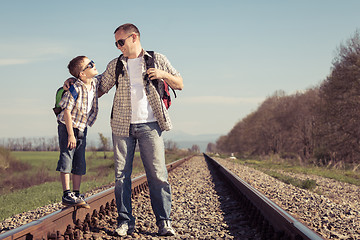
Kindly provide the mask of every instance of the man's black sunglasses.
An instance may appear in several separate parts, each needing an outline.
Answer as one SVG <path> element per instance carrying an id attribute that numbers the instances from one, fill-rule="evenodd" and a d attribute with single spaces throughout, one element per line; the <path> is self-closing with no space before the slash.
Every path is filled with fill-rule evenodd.
<path id="1" fill-rule="evenodd" d="M 132 32 L 132 34 L 128 36 L 128 37 L 124 39 L 120 39 L 116 42 L 115 43 L 116 47 L 123 46 L 124 46 L 125 42 L 125 40 L 132 36 L 133 34 Z"/>
<path id="2" fill-rule="evenodd" d="M 82 71 L 84 71 L 88 68 L 93 68 L 95 64 L 93 60 L 91 60 Z"/>

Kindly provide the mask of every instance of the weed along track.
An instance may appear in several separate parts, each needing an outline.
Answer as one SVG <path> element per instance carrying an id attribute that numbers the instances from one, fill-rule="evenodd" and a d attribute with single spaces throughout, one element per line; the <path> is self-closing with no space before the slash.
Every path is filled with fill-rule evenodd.
<path id="1" fill-rule="evenodd" d="M 176 231 L 176 237 L 168 237 L 164 239 L 322 239 L 320 236 L 292 217 L 260 193 L 228 171 L 217 162 L 205 155 L 182 159 L 169 165 L 169 179 L 172 189 L 172 211 L 171 215 L 173 226 Z M 0 239 L 120 239 L 114 232 L 117 224 L 117 213 L 114 201 L 113 187 L 87 199 L 92 209 L 81 209 L 67 208 L 0 235 Z M 135 232 L 123 239 L 141 238 L 146 239 L 158 238 L 155 220 L 152 210 L 145 176 L 133 179 L 133 213 L 136 219 Z"/>

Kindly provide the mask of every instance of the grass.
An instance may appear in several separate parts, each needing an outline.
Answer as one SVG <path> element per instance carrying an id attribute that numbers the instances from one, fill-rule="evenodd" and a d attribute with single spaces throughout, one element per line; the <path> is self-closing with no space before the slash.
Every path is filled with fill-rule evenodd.
<path id="1" fill-rule="evenodd" d="M 260 160 L 258 159 L 238 159 L 232 160 L 238 163 L 254 168 L 278 179 L 286 183 L 291 184 L 295 186 L 307 189 L 314 189 L 316 185 L 316 181 L 308 179 L 302 180 L 295 178 L 290 177 L 286 175 L 278 173 L 277 170 L 281 170 L 287 172 L 321 176 L 322 177 L 333 179 L 340 182 L 348 183 L 360 186 L 360 171 L 354 171 L 350 168 L 345 170 L 343 169 L 330 168 L 315 166 L 310 164 L 304 165 L 300 165 L 298 162 L 294 161 L 275 158 L 268 157 Z M 223 158 L 230 157 L 228 156 L 220 156 Z"/>
<path id="2" fill-rule="evenodd" d="M 0 168 L 0 222 L 16 214 L 35 209 L 42 206 L 61 201 L 62 189 L 59 179 L 59 173 L 55 171 L 59 154 L 58 152 L 11 152 L 8 157 L 8 162 L 13 163 L 15 168 L 10 167 L 5 170 Z M 86 175 L 82 178 L 81 191 L 84 193 L 102 186 L 110 184 L 114 181 L 114 165 L 112 152 L 106 152 L 107 158 L 104 160 L 104 152 L 86 152 L 87 171 Z M 144 171 L 139 152 L 134 156 L 133 171 L 133 176 Z M 183 153 L 171 152 L 167 152 L 166 157 L 167 164 L 168 163 L 187 156 Z"/>
<path id="3" fill-rule="evenodd" d="M 59 152 L 11 152 L 10 159 L 10 165 L 14 165 L 17 167 L 11 167 L 1 172 L 0 182 L 1 186 L 0 191 L 1 195 L 10 193 L 18 190 L 45 183 L 46 182 L 50 182 L 59 181 L 59 172 L 55 171 L 59 155 Z M 103 177 L 112 173 L 114 168 L 113 166 L 112 153 L 108 153 L 109 158 L 103 160 L 103 153 L 97 152 L 87 152 L 86 155 L 87 169 L 87 173 L 83 178 L 83 182 L 92 181 L 96 178 Z"/>
<path id="4" fill-rule="evenodd" d="M 316 181 L 311 179 L 302 180 L 297 178 L 291 177 L 287 175 L 285 175 L 275 171 L 269 171 L 268 169 L 265 173 L 287 184 L 290 184 L 294 186 L 299 188 L 311 190 L 315 189 L 316 185 Z"/>

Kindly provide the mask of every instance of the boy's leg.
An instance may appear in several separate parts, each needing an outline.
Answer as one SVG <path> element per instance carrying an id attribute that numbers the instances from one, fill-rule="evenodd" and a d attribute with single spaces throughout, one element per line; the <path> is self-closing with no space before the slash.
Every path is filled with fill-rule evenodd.
<path id="1" fill-rule="evenodd" d="M 68 140 L 68 135 L 66 127 L 66 125 L 62 123 L 58 122 L 58 132 L 59 142 L 60 154 L 56 170 L 60 172 L 60 180 L 62 184 L 63 194 L 62 199 L 62 203 L 67 206 L 76 204 L 75 203 L 75 202 L 70 195 L 71 195 L 70 186 L 70 174 L 72 166 L 72 161 L 74 153 L 74 150 L 71 150 L 67 148 Z"/>
<path id="2" fill-rule="evenodd" d="M 75 195 L 79 200 L 79 201 L 83 201 L 81 202 L 85 203 L 79 206 L 85 208 L 90 208 L 90 206 L 85 200 L 85 198 L 83 194 L 80 194 L 80 190 L 81 180 L 82 175 L 79 175 L 73 174 L 73 191 Z"/>
<path id="3" fill-rule="evenodd" d="M 68 135 L 67 130 L 65 124 L 59 122 L 58 129 L 59 142 L 60 150 L 60 155 L 58 163 L 56 170 L 60 172 L 60 178 L 62 183 L 64 194 L 62 198 L 62 203 L 67 206 L 76 206 L 83 205 L 87 202 L 76 197 L 70 190 L 70 172 L 74 172 L 74 164 L 75 166 L 74 160 L 76 157 L 76 149 L 68 149 L 67 144 L 68 146 Z M 84 169 L 77 169 L 81 171 Z"/>
<path id="4" fill-rule="evenodd" d="M 73 192 L 74 192 L 76 197 L 78 197 L 84 204 L 80 207 L 90 208 L 90 207 L 86 202 L 84 198 L 84 195 L 80 194 L 80 188 L 82 175 L 86 175 L 86 163 L 85 159 L 86 143 L 87 128 L 85 128 L 84 133 L 77 129 L 74 129 L 75 136 L 77 140 L 77 143 L 74 155 L 73 162 L 72 174 L 73 184 Z"/>
<path id="5" fill-rule="evenodd" d="M 60 177 L 62 185 L 63 191 L 70 190 L 70 174 L 68 173 L 60 172 Z"/>
<path id="6" fill-rule="evenodd" d="M 66 206 L 79 206 L 83 207 L 88 208 L 88 206 L 85 201 L 79 198 L 74 193 L 70 191 L 70 175 L 71 174 L 67 173 L 60 172 L 60 178 L 62 183 L 63 191 L 62 203 Z"/>
<path id="7" fill-rule="evenodd" d="M 67 144 L 68 146 L 68 135 L 67 131 L 66 126 L 65 124 L 59 122 L 58 127 L 59 146 L 60 150 L 60 154 L 56 170 L 57 171 L 61 172 L 59 173 L 69 174 L 71 172 L 72 166 L 72 158 L 73 160 L 75 150 L 73 148 L 72 150 L 68 149 Z M 65 180 L 65 174 L 64 176 L 64 180 L 60 174 L 61 180 L 61 181 Z M 70 177 L 68 174 L 68 181 L 70 182 Z"/>
<path id="8" fill-rule="evenodd" d="M 77 141 L 76 147 L 74 153 L 72 164 L 72 168 L 71 173 L 73 174 L 73 178 L 75 175 L 85 175 L 86 173 L 86 163 L 85 159 L 86 143 L 87 128 L 85 128 L 84 132 L 79 131 L 78 129 L 74 129 L 74 133 Z M 78 182 L 74 183 L 77 185 L 78 184 L 77 188 L 79 188 L 76 190 L 80 190 L 80 188 L 81 181 L 82 180 L 78 181 L 79 179 L 74 180 Z M 80 177 L 81 180 L 81 176 Z"/>
<path id="9" fill-rule="evenodd" d="M 82 175 L 79 175 L 73 174 L 73 190 L 74 192 L 78 191 L 78 192 L 80 191 L 81 179 Z"/>

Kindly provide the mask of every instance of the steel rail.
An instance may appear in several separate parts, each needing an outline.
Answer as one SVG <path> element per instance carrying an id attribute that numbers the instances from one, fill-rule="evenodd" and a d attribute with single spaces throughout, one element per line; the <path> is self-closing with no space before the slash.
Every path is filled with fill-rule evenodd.
<path id="1" fill-rule="evenodd" d="M 249 207 L 253 211 L 259 211 L 259 214 L 253 212 L 251 215 L 255 216 L 255 224 L 262 229 L 262 231 L 272 232 L 276 239 L 293 239 L 299 240 L 303 239 L 316 240 L 320 240 L 325 239 L 293 217 L 264 195 L 219 163 L 219 162 L 205 154 L 204 155 L 206 160 L 215 167 L 233 187 L 242 197 L 248 199 Z M 262 224 L 265 226 L 258 226 Z M 270 230 L 272 226 L 273 230 Z"/>
<path id="2" fill-rule="evenodd" d="M 65 232 L 69 224 L 77 224 L 78 220 L 88 217 L 93 214 L 96 209 L 100 209 L 111 204 L 114 204 L 115 195 L 114 194 L 114 187 L 112 187 L 88 198 L 86 200 L 90 206 L 90 209 L 71 207 L 64 208 L 15 229 L 10 230 L 0 235 L 0 240 L 9 240 L 22 239 L 26 240 L 35 239 L 57 239 L 59 235 Z M 147 187 L 147 180 L 145 174 L 132 179 L 132 196 L 137 194 Z M 186 161 L 192 158 L 192 156 L 190 156 L 171 163 L 167 164 L 167 168 L 169 172 L 171 171 Z"/>

